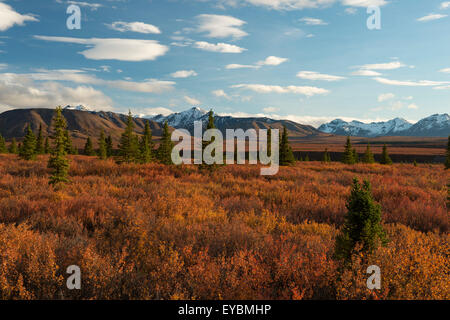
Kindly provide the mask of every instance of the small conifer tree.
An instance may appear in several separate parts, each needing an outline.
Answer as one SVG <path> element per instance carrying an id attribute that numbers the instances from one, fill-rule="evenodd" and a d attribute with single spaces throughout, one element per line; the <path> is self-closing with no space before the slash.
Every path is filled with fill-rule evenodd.
<path id="1" fill-rule="evenodd" d="M 134 121 L 130 110 L 128 115 L 126 128 L 121 137 L 119 147 L 119 154 L 120 158 L 119 162 L 123 162 L 127 163 L 138 162 L 139 160 L 139 154 L 138 137 L 134 133 Z"/>
<path id="2" fill-rule="evenodd" d="M 9 152 L 8 151 L 8 149 L 7 149 L 5 140 L 1 134 L 0 135 L 0 154 L 5 153 Z"/>
<path id="3" fill-rule="evenodd" d="M 331 158 L 327 148 L 326 148 L 324 153 L 323 156 L 323 162 L 331 162 Z"/>
<path id="4" fill-rule="evenodd" d="M 42 124 L 40 124 L 39 129 L 38 135 L 36 143 L 36 153 L 39 154 L 44 154 L 44 142 Z"/>
<path id="5" fill-rule="evenodd" d="M 392 162 L 391 158 L 390 158 L 388 153 L 386 144 L 384 144 L 382 151 L 381 159 L 380 163 L 386 165 L 391 165 L 392 163 Z"/>
<path id="6" fill-rule="evenodd" d="M 21 148 L 19 156 L 23 159 L 26 160 L 35 160 L 36 158 L 36 137 L 31 129 L 31 128 L 30 124 L 28 124 L 23 142 L 22 148 Z"/>
<path id="7" fill-rule="evenodd" d="M 98 150 L 98 154 L 99 158 L 103 160 L 107 159 L 107 147 L 105 135 L 103 129 L 101 129 L 101 131 L 98 142 L 99 149 Z"/>
<path id="8" fill-rule="evenodd" d="M 359 161 L 359 156 L 355 148 L 353 150 L 353 155 L 354 163 L 358 163 Z"/>
<path id="9" fill-rule="evenodd" d="M 348 261 L 355 252 L 355 248 L 359 247 L 362 253 L 369 254 L 373 253 L 379 245 L 386 243 L 386 236 L 381 224 L 381 209 L 380 205 L 375 203 L 372 196 L 370 183 L 366 180 L 361 187 L 358 179 L 354 178 L 351 193 L 346 205 L 348 211 L 345 217 L 345 222 L 341 232 L 336 238 L 335 251 L 335 255 L 338 259 L 342 259 Z"/>
<path id="10" fill-rule="evenodd" d="M 45 139 L 44 148 L 44 152 L 45 154 L 49 154 L 50 152 L 50 148 L 49 139 L 47 136 Z"/>
<path id="11" fill-rule="evenodd" d="M 93 147 L 92 140 L 88 137 L 85 144 L 84 151 L 84 155 L 90 156 L 94 156 L 95 154 L 94 148 Z"/>
<path id="12" fill-rule="evenodd" d="M 73 146 L 71 136 L 70 138 L 70 134 L 68 130 L 65 130 L 64 134 L 65 136 L 65 146 L 67 154 L 73 155 L 78 154 L 78 153 L 77 149 Z"/>
<path id="13" fill-rule="evenodd" d="M 167 121 L 166 121 L 163 128 L 163 134 L 161 142 L 157 152 L 158 159 L 161 163 L 169 165 L 172 164 L 172 160 L 171 155 L 173 147 L 174 146 L 172 140 L 171 142 L 171 137 Z"/>
<path id="14" fill-rule="evenodd" d="M 295 163 L 295 159 L 290 145 L 288 139 L 288 135 L 286 127 L 283 127 L 283 130 L 280 141 L 279 158 L 280 165 L 282 166 L 286 166 L 291 165 Z"/>
<path id="15" fill-rule="evenodd" d="M 343 163 L 348 164 L 354 164 L 355 162 L 354 154 L 354 150 L 351 143 L 350 136 L 347 136 L 347 139 L 343 156 L 342 161 Z"/>
<path id="16" fill-rule="evenodd" d="M 305 162 L 309 162 L 310 160 L 309 156 L 307 153 L 304 159 Z"/>
<path id="17" fill-rule="evenodd" d="M 66 121 L 63 116 L 61 107 L 57 107 L 55 113 L 53 120 L 53 135 L 54 145 L 48 163 L 48 167 L 53 170 L 49 180 L 49 184 L 56 185 L 61 183 L 68 182 L 67 175 L 68 177 L 69 163 L 67 158 L 66 143 L 66 136 L 65 132 L 66 126 Z"/>
<path id="18" fill-rule="evenodd" d="M 150 128 L 150 125 L 148 119 L 145 124 L 144 133 L 142 137 L 141 138 L 139 149 L 140 149 L 141 162 L 144 163 L 148 163 L 152 161 L 153 159 L 153 149 L 152 132 Z"/>
<path id="19" fill-rule="evenodd" d="M 363 162 L 368 164 L 372 164 L 376 162 L 375 161 L 372 151 L 371 153 L 370 143 L 368 143 L 366 149 L 363 159 Z"/>
<path id="20" fill-rule="evenodd" d="M 13 138 L 10 145 L 8 151 L 10 151 L 8 152 L 12 154 L 16 154 L 18 153 L 18 149 L 16 140 L 17 139 Z"/>
<path id="21" fill-rule="evenodd" d="M 108 158 L 112 156 L 113 154 L 113 143 L 111 135 L 109 135 L 106 139 L 106 146 L 107 156 Z"/>

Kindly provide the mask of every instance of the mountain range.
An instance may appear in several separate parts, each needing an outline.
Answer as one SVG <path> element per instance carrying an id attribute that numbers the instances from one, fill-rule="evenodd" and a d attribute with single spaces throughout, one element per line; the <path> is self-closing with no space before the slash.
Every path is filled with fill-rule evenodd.
<path id="1" fill-rule="evenodd" d="M 398 118 L 383 122 L 364 123 L 359 121 L 355 121 L 347 122 L 340 119 L 336 119 L 328 123 L 323 124 L 317 129 L 322 132 L 337 135 L 344 135 L 364 137 L 397 136 L 437 137 L 447 137 L 450 133 L 450 116 L 447 114 L 435 114 L 422 119 L 415 124 L 411 123 L 404 119 Z"/>

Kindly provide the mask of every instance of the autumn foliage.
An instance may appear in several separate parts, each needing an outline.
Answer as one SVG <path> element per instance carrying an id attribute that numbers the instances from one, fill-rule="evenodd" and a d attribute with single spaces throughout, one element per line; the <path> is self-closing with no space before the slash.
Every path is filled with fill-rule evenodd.
<path id="1" fill-rule="evenodd" d="M 39 155 L 37 161 L 18 160 L 16 155 L 0 155 L 0 299 L 450 299 L 449 214 L 446 204 L 449 173 L 439 165 L 379 165 L 306 162 L 282 168 L 276 176 L 260 176 L 258 166 L 222 166 L 212 173 L 193 166 L 167 166 L 159 164 L 117 164 L 112 160 L 100 160 L 95 157 L 70 156 L 70 183 L 59 189 L 48 188 L 47 156 Z M 388 242 L 369 256 L 352 255 L 350 266 L 344 268 L 334 257 L 335 240 L 344 222 L 347 201 L 354 177 L 370 181 L 374 200 L 381 206 L 383 226 Z M 70 291 L 65 287 L 66 269 L 70 265 L 79 265 L 82 271 L 82 289 Z M 373 291 L 367 290 L 367 263 L 380 266 L 382 273 L 382 289 Z"/>

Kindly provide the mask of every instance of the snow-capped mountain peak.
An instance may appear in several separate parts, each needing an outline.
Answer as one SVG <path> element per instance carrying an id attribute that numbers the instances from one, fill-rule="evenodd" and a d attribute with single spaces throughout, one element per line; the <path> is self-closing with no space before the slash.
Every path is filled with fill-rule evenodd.
<path id="1" fill-rule="evenodd" d="M 169 126 L 176 127 L 183 127 L 191 124 L 195 121 L 203 121 L 208 112 L 198 107 L 193 107 L 190 109 L 182 112 L 176 113 L 171 114 L 167 116 L 161 115 L 161 114 L 151 118 L 153 120 L 160 123 L 167 121 Z"/>
<path id="2" fill-rule="evenodd" d="M 67 105 L 69 106 L 67 106 L 63 108 L 69 110 L 86 111 L 91 111 L 91 110 L 84 106 L 83 105 L 73 106 Z"/>

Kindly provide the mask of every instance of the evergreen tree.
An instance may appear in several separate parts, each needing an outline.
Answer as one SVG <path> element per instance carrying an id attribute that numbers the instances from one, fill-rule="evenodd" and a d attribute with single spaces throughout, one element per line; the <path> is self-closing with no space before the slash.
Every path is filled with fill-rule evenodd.
<path id="1" fill-rule="evenodd" d="M 106 139 L 106 145 L 107 157 L 111 157 L 113 154 L 113 143 L 111 135 L 109 135 Z"/>
<path id="2" fill-rule="evenodd" d="M 98 155 L 100 159 L 104 160 L 107 159 L 107 147 L 105 135 L 103 129 L 101 129 L 101 131 L 98 142 L 99 147 L 98 151 Z"/>
<path id="3" fill-rule="evenodd" d="M 363 159 L 363 162 L 368 164 L 372 164 L 375 163 L 375 160 L 373 155 L 371 151 L 370 144 L 371 143 L 368 143 L 366 149 Z"/>
<path id="4" fill-rule="evenodd" d="M 42 132 L 42 124 L 40 124 L 39 129 L 38 135 L 36 143 L 36 153 L 39 154 L 44 154 L 44 140 Z"/>
<path id="5" fill-rule="evenodd" d="M 359 161 L 359 156 L 355 148 L 353 150 L 353 155 L 354 163 L 358 163 Z"/>
<path id="6" fill-rule="evenodd" d="M 267 134 L 268 134 L 267 141 L 267 153 L 268 157 L 271 157 L 272 155 L 272 148 L 271 150 L 272 144 L 272 132 L 271 128 L 269 128 Z"/>
<path id="7" fill-rule="evenodd" d="M 9 152 L 9 153 L 13 154 L 17 154 L 18 153 L 18 149 L 16 140 L 17 139 L 13 138 L 8 150 Z"/>
<path id="8" fill-rule="evenodd" d="M 307 153 L 304 159 L 305 162 L 309 162 L 310 160 L 309 156 Z"/>
<path id="9" fill-rule="evenodd" d="M 50 153 L 50 149 L 49 140 L 47 136 L 45 139 L 44 148 L 44 152 L 45 154 L 49 154 Z"/>
<path id="10" fill-rule="evenodd" d="M 295 159 L 292 150 L 291 146 L 289 145 L 287 129 L 284 126 L 280 141 L 280 150 L 279 157 L 280 157 L 279 161 L 281 166 L 287 166 L 295 163 Z"/>
<path id="11" fill-rule="evenodd" d="M 362 253 L 369 254 L 373 253 L 381 242 L 383 245 L 386 241 L 385 233 L 381 224 L 381 209 L 380 205 L 375 203 L 372 196 L 370 183 L 366 180 L 361 187 L 357 178 L 353 182 L 353 187 L 349 198 L 346 205 L 348 211 L 345 217 L 344 225 L 341 232 L 336 239 L 335 250 L 335 254 L 338 259 L 343 259 L 348 261 L 355 252 L 355 248 L 358 244 Z"/>
<path id="12" fill-rule="evenodd" d="M 413 166 L 416 167 L 418 166 L 416 165 L 418 165 L 416 160 L 413 161 Z"/>
<path id="13" fill-rule="evenodd" d="M 0 154 L 5 153 L 9 152 L 8 151 L 6 145 L 5 140 L 1 134 L 0 135 Z"/>
<path id="14" fill-rule="evenodd" d="M 208 115 L 208 121 L 205 132 L 206 131 L 210 129 L 214 129 L 216 128 L 214 123 L 215 119 L 214 118 L 214 114 L 212 110 L 211 109 Z M 215 140 L 214 136 L 211 141 L 209 141 L 203 140 L 202 143 L 202 155 L 206 147 L 215 141 Z M 215 164 L 207 165 L 203 158 L 203 162 L 201 166 L 202 167 L 207 167 L 210 169 L 211 169 L 215 168 Z M 215 156 L 215 152 L 214 150 L 211 154 L 212 158 L 213 157 Z M 235 156 L 237 160 L 237 150 L 236 150 Z M 236 144 L 236 149 L 237 149 L 237 146 Z"/>
<path id="15" fill-rule="evenodd" d="M 65 131 L 66 127 L 66 121 L 63 116 L 61 107 L 57 107 L 55 113 L 53 120 L 53 130 L 54 134 L 53 136 L 54 144 L 52 152 L 48 162 L 48 167 L 54 170 L 51 175 L 49 180 L 49 184 L 56 185 L 64 182 L 68 182 L 67 178 L 69 167 L 69 162 L 67 158 L 67 152 L 66 148 L 67 144 Z"/>
<path id="16" fill-rule="evenodd" d="M 450 169 L 450 135 L 448 138 L 448 142 L 446 154 L 445 169 Z"/>
<path id="17" fill-rule="evenodd" d="M 65 147 L 67 154 L 73 155 L 78 154 L 78 153 L 77 149 L 73 146 L 69 131 L 67 130 L 66 129 L 64 133 L 65 139 Z"/>
<path id="18" fill-rule="evenodd" d="M 91 137 L 88 137 L 85 144 L 84 151 L 84 155 L 90 156 L 94 156 L 95 154 L 95 153 L 92 142 L 90 138 Z"/>
<path id="19" fill-rule="evenodd" d="M 343 163 L 348 164 L 354 164 L 355 162 L 354 154 L 354 150 L 351 143 L 350 136 L 348 136 L 347 139 L 343 156 L 342 161 Z"/>
<path id="20" fill-rule="evenodd" d="M 132 115 L 130 110 L 128 115 L 126 128 L 121 137 L 119 147 L 119 154 L 120 158 L 119 162 L 123 162 L 127 163 L 138 162 L 139 160 L 139 152 L 138 139 L 134 132 L 134 123 Z"/>
<path id="21" fill-rule="evenodd" d="M 327 148 L 326 148 L 324 153 L 323 156 L 323 162 L 331 162 L 331 158 Z"/>
<path id="22" fill-rule="evenodd" d="M 23 142 L 23 145 L 20 151 L 19 155 L 22 159 L 27 160 L 35 160 L 36 158 L 36 137 L 31 129 L 31 128 L 30 124 L 28 124 Z"/>
<path id="23" fill-rule="evenodd" d="M 148 163 L 152 161 L 153 159 L 153 149 L 152 132 L 150 128 L 150 125 L 148 119 L 145 124 L 144 134 L 141 138 L 140 144 L 139 149 L 140 147 L 141 162 L 144 163 Z"/>
<path id="24" fill-rule="evenodd" d="M 381 161 L 380 162 L 381 164 L 390 165 L 392 164 L 392 162 L 391 158 L 390 158 L 388 153 L 386 144 L 384 144 L 381 157 Z"/>
<path id="25" fill-rule="evenodd" d="M 163 128 L 163 134 L 161 142 L 157 152 L 158 159 L 161 163 L 169 165 L 172 164 L 171 153 L 174 145 L 172 141 L 171 140 L 171 135 L 170 135 L 167 121 L 166 121 Z"/>

